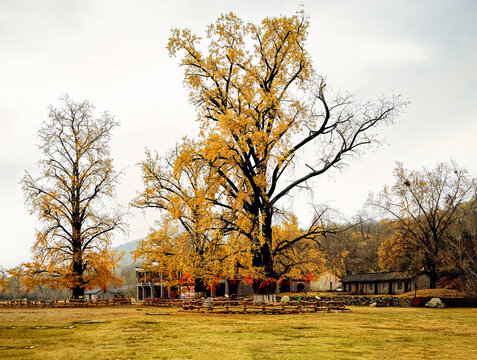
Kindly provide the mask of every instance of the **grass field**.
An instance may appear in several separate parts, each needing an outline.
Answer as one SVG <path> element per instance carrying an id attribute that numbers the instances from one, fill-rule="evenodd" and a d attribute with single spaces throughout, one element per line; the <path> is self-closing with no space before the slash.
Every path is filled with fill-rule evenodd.
<path id="1" fill-rule="evenodd" d="M 351 307 L 352 313 L 319 313 L 284 315 L 243 315 L 191 314 L 169 309 L 153 308 L 149 312 L 171 312 L 165 316 L 151 316 L 133 306 L 120 308 L 55 309 L 0 309 L 0 359 L 235 359 L 477 359 L 477 309 L 368 308 L 364 307 Z"/>

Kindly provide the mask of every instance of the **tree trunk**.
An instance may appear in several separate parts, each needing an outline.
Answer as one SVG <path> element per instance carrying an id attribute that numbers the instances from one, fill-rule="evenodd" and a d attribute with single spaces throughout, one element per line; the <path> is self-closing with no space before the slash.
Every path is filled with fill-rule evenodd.
<path id="1" fill-rule="evenodd" d="M 438 246 L 435 246 L 432 252 L 432 255 L 428 255 L 427 258 L 427 268 L 429 272 L 430 280 L 430 287 L 431 289 L 435 289 L 438 278 L 438 273 L 437 271 L 438 267 L 438 263 L 437 258 L 438 260 L 437 254 L 438 254 L 437 250 Z"/>
<path id="2" fill-rule="evenodd" d="M 276 289 L 277 281 L 274 279 L 254 279 L 252 284 L 253 292 L 254 290 L 253 298 L 253 302 L 258 304 L 263 303 L 272 302 L 276 302 Z"/>
<path id="3" fill-rule="evenodd" d="M 253 255 L 253 266 L 261 268 L 264 270 L 265 279 L 254 279 L 252 286 L 254 292 L 253 296 L 253 300 L 255 303 L 276 302 L 276 287 L 277 281 L 273 263 L 272 248 L 272 219 L 273 213 L 271 209 L 266 208 L 261 211 L 262 216 L 261 223 L 262 229 L 263 244 L 260 245 Z"/>
<path id="4" fill-rule="evenodd" d="M 271 250 L 272 244 L 272 220 L 273 214 L 272 210 L 266 208 L 261 211 L 261 234 L 263 239 L 263 243 L 260 243 L 260 240 L 256 240 L 257 245 L 255 250 L 253 254 L 252 265 L 255 267 L 263 268 L 265 273 L 266 278 L 275 278 L 273 259 Z"/>
<path id="5" fill-rule="evenodd" d="M 202 298 L 202 297 L 206 298 L 207 297 L 206 290 L 207 292 L 207 287 L 203 280 L 203 279 L 198 278 L 200 279 L 195 279 L 195 284 L 194 288 L 195 298 Z"/>
<path id="6" fill-rule="evenodd" d="M 84 294 L 85 290 L 84 286 L 77 285 L 79 286 L 75 286 L 72 290 L 72 297 L 73 299 L 77 299 L 84 298 Z"/>
<path id="7" fill-rule="evenodd" d="M 438 279 L 437 271 L 434 269 L 435 270 L 431 270 L 429 276 L 430 274 L 430 287 L 431 289 L 435 289 L 436 288 L 436 284 Z"/>
<path id="8" fill-rule="evenodd" d="M 83 272 L 84 272 L 83 267 L 83 254 L 81 250 L 81 243 L 73 244 L 73 262 L 72 266 L 73 274 L 73 281 L 74 285 L 72 289 L 73 290 L 72 297 L 75 299 L 84 298 L 85 285 L 84 281 Z"/>

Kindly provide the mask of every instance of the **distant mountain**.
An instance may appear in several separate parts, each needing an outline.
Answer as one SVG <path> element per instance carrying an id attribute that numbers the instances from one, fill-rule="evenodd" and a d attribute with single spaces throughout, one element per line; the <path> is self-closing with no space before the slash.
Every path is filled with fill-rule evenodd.
<path id="1" fill-rule="evenodd" d="M 133 240 L 122 244 L 112 248 L 115 250 L 117 250 L 121 252 L 124 251 L 123 258 L 120 262 L 120 265 L 125 265 L 125 266 L 133 264 L 133 260 L 131 252 L 135 250 L 136 248 L 137 242 L 141 240 L 142 239 L 136 239 L 138 240 Z"/>

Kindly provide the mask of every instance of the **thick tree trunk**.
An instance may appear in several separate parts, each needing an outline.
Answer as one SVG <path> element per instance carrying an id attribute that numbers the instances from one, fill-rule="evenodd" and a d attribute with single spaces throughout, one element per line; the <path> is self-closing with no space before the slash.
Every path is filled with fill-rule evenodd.
<path id="1" fill-rule="evenodd" d="M 257 238 L 257 245 L 253 253 L 252 265 L 255 267 L 263 268 L 266 278 L 275 278 L 274 266 L 273 262 L 272 249 L 272 220 L 273 212 L 269 209 L 263 209 L 261 212 L 261 223 L 262 243 Z"/>
<path id="2" fill-rule="evenodd" d="M 254 292 L 253 299 L 254 303 L 259 303 L 276 302 L 276 289 L 277 281 L 274 279 L 254 279 L 252 286 Z"/>
<path id="3" fill-rule="evenodd" d="M 254 292 L 253 299 L 255 303 L 276 302 L 276 291 L 277 277 L 274 268 L 272 249 L 272 219 L 273 213 L 271 209 L 266 208 L 261 211 L 262 217 L 262 234 L 263 242 L 253 254 L 253 266 L 261 268 L 264 270 L 265 279 L 254 279 L 252 286 Z"/>
<path id="4" fill-rule="evenodd" d="M 207 288 L 206 283 L 202 280 L 204 279 L 195 279 L 195 284 L 194 288 L 195 298 L 202 298 L 202 297 L 206 298 L 207 296 Z"/>
<path id="5" fill-rule="evenodd" d="M 71 290 L 73 291 L 72 296 L 73 299 L 79 299 L 84 298 L 84 294 L 85 290 L 84 286 L 76 286 Z"/>
<path id="6" fill-rule="evenodd" d="M 75 299 L 84 298 L 85 284 L 83 274 L 84 270 L 83 269 L 83 254 L 81 250 L 81 243 L 77 243 L 73 245 L 73 262 L 72 266 L 73 274 L 73 285 L 72 292 L 73 290 L 72 297 Z"/>

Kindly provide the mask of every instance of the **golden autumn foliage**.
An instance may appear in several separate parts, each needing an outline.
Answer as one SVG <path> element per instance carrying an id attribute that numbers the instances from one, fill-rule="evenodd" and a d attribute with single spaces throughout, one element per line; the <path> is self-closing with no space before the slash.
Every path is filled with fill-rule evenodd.
<path id="1" fill-rule="evenodd" d="M 200 135 L 189 155 L 188 163 L 196 161 L 207 168 L 207 195 L 200 197 L 196 193 L 186 196 L 190 199 L 201 199 L 206 224 L 214 231 L 206 231 L 206 237 L 224 245 L 207 253 L 203 267 L 214 270 L 217 257 L 224 268 L 219 272 L 234 271 L 259 277 L 277 279 L 286 274 L 305 274 L 322 268 L 322 259 L 315 243 L 315 235 L 324 232 L 317 215 L 311 226 L 300 230 L 284 200 L 298 189 L 307 188 L 312 179 L 342 164 L 347 157 L 352 158 L 358 155 L 358 150 L 374 143 L 374 127 L 392 122 L 402 104 L 397 97 L 359 104 L 350 95 L 339 95 L 329 101 L 324 79 L 316 73 L 306 48 L 309 20 L 304 14 L 266 18 L 259 25 L 245 22 L 229 12 L 207 27 L 205 40 L 186 29 L 174 29 L 168 43 L 170 56 L 178 56 L 184 72 L 184 84 L 188 88 L 191 102 L 197 106 Z M 175 222 L 181 216 L 179 208 L 190 209 L 189 200 L 172 201 L 165 207 L 163 194 L 169 185 L 160 177 L 149 177 L 147 168 L 154 168 L 149 153 L 143 165 L 145 189 L 141 206 L 163 208 Z M 187 173 L 179 156 L 167 166 Z M 298 155 L 304 152 L 313 155 L 314 163 L 304 164 Z M 187 261 L 177 261 L 181 268 L 188 268 Z M 176 248 L 180 239 L 175 236 Z"/>
<path id="2" fill-rule="evenodd" d="M 33 248 L 33 260 L 24 266 L 23 280 L 28 287 L 46 284 L 57 287 L 73 289 L 73 297 L 83 296 L 85 289 L 98 286 L 103 287 L 118 280 L 112 272 L 119 256 L 110 249 L 111 234 L 122 225 L 122 215 L 117 211 L 108 210 L 104 201 L 113 197 L 118 174 L 114 171 L 109 154 L 109 142 L 112 129 L 119 124 L 107 113 L 97 117 L 93 114 L 94 108 L 88 101 L 76 103 L 66 96 L 60 108 L 50 107 L 49 119 L 39 131 L 40 147 L 43 153 L 43 159 L 39 161 L 40 175 L 37 179 L 28 173 L 22 178 L 23 189 L 32 214 L 36 214 L 44 226 L 38 233 Z"/>
<path id="3" fill-rule="evenodd" d="M 9 275 L 7 271 L 3 269 L 0 269 L 0 289 L 5 289 L 8 285 Z"/>
<path id="4" fill-rule="evenodd" d="M 315 277 L 324 272 L 328 269 L 328 264 L 319 245 L 315 236 L 307 231 L 299 228 L 296 216 L 292 215 L 279 225 L 273 226 L 273 237 L 272 252 L 274 259 L 275 271 L 283 278 L 306 278 L 311 275 Z M 294 244 L 290 245 L 290 240 L 295 240 Z"/>
<path id="5" fill-rule="evenodd" d="M 379 263 L 382 269 L 388 271 L 417 271 L 422 269 L 424 265 L 424 261 L 422 249 L 414 247 L 412 243 L 408 241 L 405 235 L 400 231 L 401 227 L 399 222 L 390 220 L 382 220 L 383 225 L 387 227 L 388 236 L 384 238 L 379 247 L 378 253 L 379 257 Z M 410 223 L 408 226 L 412 226 Z"/>
<path id="6" fill-rule="evenodd" d="M 177 280 L 178 274 L 186 274 L 191 280 L 198 279 L 209 281 L 218 275 L 223 276 L 230 272 L 228 264 L 230 260 L 230 243 L 227 238 L 227 229 L 220 224 L 219 216 L 223 219 L 225 215 L 217 212 L 214 208 L 214 200 L 219 196 L 217 183 L 212 179 L 211 168 L 201 159 L 197 157 L 197 144 L 185 138 L 182 143 L 178 145 L 164 157 L 147 152 L 145 160 L 141 164 L 145 190 L 137 196 L 131 205 L 141 208 L 156 208 L 162 210 L 162 218 L 146 239 L 139 242 L 134 254 L 136 260 L 140 259 L 144 268 L 161 274 L 169 280 L 169 284 Z"/>

